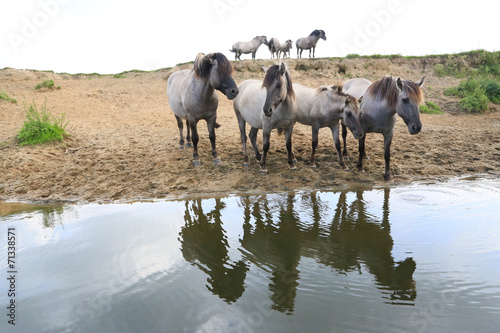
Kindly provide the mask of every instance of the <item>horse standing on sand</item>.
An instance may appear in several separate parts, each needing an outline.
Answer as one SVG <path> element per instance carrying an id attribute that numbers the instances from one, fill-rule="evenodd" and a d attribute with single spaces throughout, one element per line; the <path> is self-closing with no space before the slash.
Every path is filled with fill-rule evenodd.
<path id="1" fill-rule="evenodd" d="M 238 42 L 233 45 L 231 50 L 228 51 L 233 52 L 235 52 L 235 60 L 241 60 L 241 54 L 246 54 L 251 53 L 252 55 L 252 60 L 255 60 L 256 53 L 261 44 L 265 44 L 266 46 L 269 44 L 267 40 L 266 36 L 255 36 L 252 41 L 246 42 Z"/>
<path id="2" fill-rule="evenodd" d="M 249 135 L 254 151 L 256 159 L 260 162 L 260 173 L 267 174 L 266 159 L 270 144 L 270 138 L 271 130 L 276 128 L 285 130 L 286 146 L 288 157 L 288 162 L 290 169 L 295 169 L 296 160 L 292 150 L 292 133 L 297 113 L 297 104 L 290 74 L 285 64 L 281 63 L 280 65 L 274 65 L 267 69 L 263 67 L 266 72 L 266 74 L 263 82 L 258 80 L 244 80 L 238 87 L 240 91 L 239 95 L 234 99 L 234 108 L 238 122 L 241 135 L 241 139 L 244 156 L 244 166 L 249 166 L 246 145 L 246 122 L 251 126 Z M 256 141 L 259 128 L 263 130 L 263 152 L 261 156 Z"/>
<path id="3" fill-rule="evenodd" d="M 200 119 L 206 119 L 212 148 L 213 161 L 214 165 L 222 162 L 217 155 L 215 140 L 215 128 L 219 126 L 216 122 L 216 113 L 218 105 L 218 98 L 215 90 L 219 90 L 230 100 L 235 98 L 238 94 L 238 89 L 231 75 L 233 70 L 232 65 L 222 53 L 215 53 L 207 54 L 199 53 L 194 62 L 194 66 L 193 70 L 183 70 L 175 72 L 168 78 L 167 87 L 168 102 L 176 118 L 180 134 L 180 149 L 184 148 L 183 126 L 182 119 L 185 119 L 188 130 L 187 142 L 188 140 L 188 147 L 190 141 L 189 128 L 192 132 L 192 141 L 194 146 L 193 155 L 193 164 L 197 166 L 201 165 L 199 158 L 197 147 L 199 139 L 197 128 L 197 124 Z"/>
<path id="4" fill-rule="evenodd" d="M 424 82 L 425 76 L 418 83 L 408 80 L 395 79 L 390 75 L 373 83 L 365 79 L 357 78 L 349 80 L 344 83 L 344 92 L 352 95 L 357 98 L 363 97 L 361 105 L 361 124 L 365 133 L 379 133 L 383 134 L 384 140 L 384 149 L 385 169 L 384 178 L 387 182 L 391 180 L 390 169 L 390 149 L 393 136 L 393 130 L 398 115 L 403 119 L 408 128 L 409 132 L 413 135 L 419 133 L 422 128 L 422 124 L 420 120 L 419 105 L 423 102 L 423 91 L 421 88 Z M 365 148 L 366 135 L 359 140 L 359 154 L 357 166 L 359 171 L 363 172 L 362 163 L 363 158 L 366 157 Z M 344 142 L 345 148 L 345 138 L 343 133 Z M 344 133 L 346 128 L 343 126 Z"/>
<path id="5" fill-rule="evenodd" d="M 326 41 L 326 35 L 324 31 L 322 30 L 314 30 L 308 37 L 300 38 L 296 41 L 297 53 L 297 58 L 301 58 L 301 54 L 304 49 L 309 50 L 309 58 L 311 58 L 311 48 L 312 50 L 312 56 L 314 59 L 315 55 L 315 51 L 316 45 L 318 41 L 320 38 Z"/>
<path id="6" fill-rule="evenodd" d="M 292 48 L 292 44 L 294 43 L 290 39 L 285 42 L 280 44 L 278 52 L 278 59 L 279 59 L 281 54 L 283 54 L 282 58 L 285 58 L 288 52 L 288 58 L 290 58 L 290 51 Z"/>
<path id="7" fill-rule="evenodd" d="M 310 162 L 311 167 L 316 168 L 314 156 L 315 150 L 318 144 L 318 133 L 320 128 L 327 127 L 331 130 L 338 156 L 341 167 L 347 171 L 348 169 L 341 153 L 341 148 L 339 136 L 339 120 L 342 120 L 352 132 L 356 139 L 361 138 L 364 134 L 360 121 L 360 112 L 358 100 L 342 91 L 342 85 L 325 86 L 315 89 L 296 84 L 293 85 L 297 100 L 298 112 L 296 120 L 301 124 L 312 126 L 312 150 Z"/>

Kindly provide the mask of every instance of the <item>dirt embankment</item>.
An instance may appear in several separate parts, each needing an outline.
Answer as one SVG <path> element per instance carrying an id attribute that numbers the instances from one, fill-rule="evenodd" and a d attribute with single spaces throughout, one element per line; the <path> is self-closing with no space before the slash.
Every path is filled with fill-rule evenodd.
<path id="1" fill-rule="evenodd" d="M 295 189 L 332 189 L 358 184 L 365 186 L 384 185 L 382 174 L 384 167 L 382 135 L 367 134 L 367 150 L 371 159 L 365 162 L 365 173 L 356 172 L 357 143 L 350 133 L 348 139 L 350 173 L 343 171 L 338 163 L 331 134 L 327 129 L 321 129 L 316 157 L 318 169 L 310 169 L 311 128 L 298 124 L 294 130 L 293 144 L 298 163 L 296 171 L 288 170 L 284 138 L 272 132 L 267 175 L 260 175 L 258 163 L 253 160 L 249 169 L 244 169 L 239 130 L 231 102 L 220 94 L 218 121 L 222 126 L 216 131 L 218 151 L 223 163 L 214 167 L 211 162 L 210 147 L 205 122 L 199 123 L 201 137 L 199 147 L 202 167 L 194 168 L 191 149 L 179 150 L 177 124 L 167 102 L 165 78 L 172 72 L 181 68 L 192 68 L 190 63 L 176 68 L 151 72 L 130 72 L 117 79 L 113 76 L 56 74 L 51 72 L 7 69 L 0 70 L 0 90 L 18 100 L 17 104 L 0 100 L 0 200 L 37 201 L 99 201 L 128 200 L 171 197 L 195 194 L 216 194 L 243 191 L 283 191 Z M 440 58 L 388 59 L 353 58 L 343 59 L 287 60 L 294 81 L 312 87 L 341 82 L 351 77 L 365 77 L 373 81 L 389 74 L 416 81 L 426 75 L 425 89 L 426 100 L 434 102 L 446 112 L 442 115 L 422 115 L 423 131 L 415 136 L 411 136 L 402 120 L 398 118 L 392 147 L 391 170 L 395 184 L 428 178 L 437 179 L 466 174 L 487 174 L 500 175 L 500 113 L 495 105 L 491 105 L 491 111 L 481 115 L 466 115 L 458 111 L 457 98 L 443 96 L 443 90 L 460 82 L 454 77 L 435 77 L 433 67 L 440 62 Z M 19 147 L 14 139 L 24 120 L 23 101 L 47 105 L 56 113 L 65 113 L 69 123 L 66 129 L 70 136 L 63 144 L 53 144 L 31 147 Z M 246 61 L 234 63 L 236 83 L 251 78 L 263 79 L 262 65 L 271 65 L 272 61 Z M 37 92 L 33 87 L 45 79 L 53 79 L 60 90 Z"/>

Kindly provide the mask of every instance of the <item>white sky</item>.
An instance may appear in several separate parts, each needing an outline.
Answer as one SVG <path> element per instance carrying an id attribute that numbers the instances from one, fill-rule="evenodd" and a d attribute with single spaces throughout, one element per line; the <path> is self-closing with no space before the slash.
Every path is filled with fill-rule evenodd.
<path id="1" fill-rule="evenodd" d="M 462 52 L 481 48 L 491 51 L 499 50 L 498 25 L 498 11 L 495 2 L 483 0 L 469 1 L 403 0 L 285 1 L 239 0 L 130 1 L 126 0 L 0 0 L 0 68 L 34 69 L 73 73 L 116 73 L 131 69 L 150 70 L 173 66 L 178 63 L 192 61 L 198 53 L 223 52 L 231 61 L 235 55 L 228 51 L 236 41 L 248 41 L 257 35 L 276 37 L 281 41 L 308 36 L 315 28 L 326 31 L 327 40 L 317 42 L 316 57 L 335 57 L 353 53 L 364 55 L 379 54 L 421 55 Z M 261 46 L 256 58 L 269 58 L 270 54 L 265 46 Z M 294 42 L 292 57 L 297 56 Z M 243 55 L 241 59 L 251 59 L 250 55 Z M 308 56 L 307 50 L 302 55 Z"/>

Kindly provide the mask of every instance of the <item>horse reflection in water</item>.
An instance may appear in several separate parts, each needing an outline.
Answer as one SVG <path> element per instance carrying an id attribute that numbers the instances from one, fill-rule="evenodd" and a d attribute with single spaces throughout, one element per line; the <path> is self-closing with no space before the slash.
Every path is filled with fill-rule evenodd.
<path id="1" fill-rule="evenodd" d="M 184 258 L 193 265 L 197 267 L 209 276 L 207 288 L 212 292 L 228 303 L 234 302 L 241 297 L 244 291 L 244 282 L 248 268 L 242 260 L 235 263 L 230 261 L 228 255 L 228 244 L 226 235 L 222 225 L 220 212 L 226 205 L 219 199 L 215 199 L 216 203 L 214 209 L 206 215 L 202 209 L 202 199 L 197 200 L 186 201 L 185 220 L 185 225 L 180 233 L 181 249 Z"/>
<path id="2" fill-rule="evenodd" d="M 286 196 L 286 201 L 275 206 L 268 202 L 267 195 L 256 200 L 249 197 L 241 198 L 245 211 L 244 233 L 241 242 L 243 255 L 246 259 L 259 267 L 270 267 L 271 282 L 269 286 L 273 308 L 282 312 L 292 313 L 294 308 L 294 300 L 299 282 L 299 273 L 298 266 L 302 256 L 314 258 L 320 263 L 332 267 L 338 272 L 361 271 L 361 264 L 367 267 L 368 271 L 373 274 L 377 282 L 377 288 L 384 290 L 384 294 L 390 293 L 388 297 L 391 303 L 401 301 L 413 301 L 416 296 L 415 284 L 412 277 L 417 265 L 411 257 L 397 263 L 392 256 L 393 240 L 390 234 L 389 213 L 389 189 L 385 189 L 382 223 L 366 212 L 362 191 L 357 191 L 355 200 L 349 205 L 347 199 L 349 191 L 341 192 L 332 222 L 326 225 L 322 222 L 322 211 L 329 208 L 328 204 L 319 200 L 315 192 L 305 195 L 299 200 L 293 195 Z M 307 223 L 302 223 L 297 209 L 308 205 L 312 211 Z M 280 216 L 278 222 L 272 218 L 276 215 Z M 254 226 L 249 222 L 254 219 Z"/>
<path id="3" fill-rule="evenodd" d="M 389 211 L 389 187 L 385 190 L 381 219 L 369 213 L 362 191 L 337 191 L 338 201 L 335 207 L 329 202 L 323 201 L 317 192 L 285 195 L 255 195 L 241 197 L 239 205 L 243 212 L 243 232 L 239 239 L 241 260 L 230 260 L 228 240 L 222 222 L 222 212 L 227 205 L 217 198 L 209 213 L 202 212 L 202 200 L 186 201 L 185 224 L 180 234 L 181 250 L 185 259 L 208 275 L 208 289 L 228 303 L 234 302 L 240 298 L 245 290 L 244 283 L 250 266 L 263 271 L 269 278 L 271 309 L 292 315 L 295 307 L 295 300 L 300 280 L 299 264 L 302 257 L 315 259 L 319 264 L 331 267 L 337 272 L 343 274 L 364 269 L 374 276 L 377 288 L 382 291 L 382 297 L 392 304 L 410 304 L 417 296 L 413 276 L 417 265 L 411 257 L 397 262 L 392 255 L 394 241 L 390 234 Z M 230 214 L 232 224 L 236 215 Z M 325 220 L 325 216 L 334 216 L 329 220 Z"/>

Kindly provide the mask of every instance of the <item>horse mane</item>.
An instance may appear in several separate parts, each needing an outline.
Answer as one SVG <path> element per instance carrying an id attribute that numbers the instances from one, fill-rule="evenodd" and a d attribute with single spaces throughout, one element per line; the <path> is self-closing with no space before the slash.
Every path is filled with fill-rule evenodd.
<path id="1" fill-rule="evenodd" d="M 224 54 L 220 53 L 211 53 L 206 55 L 202 53 L 199 53 L 194 62 L 194 69 L 196 77 L 200 78 L 204 78 L 208 77 L 212 68 L 212 60 L 216 60 L 218 64 L 217 70 L 220 74 L 227 75 L 231 75 L 233 69 L 231 64 Z"/>
<path id="2" fill-rule="evenodd" d="M 319 86 L 316 90 L 317 94 L 321 94 L 322 93 L 330 90 L 337 95 L 348 102 L 348 104 L 354 105 L 358 103 L 358 100 L 353 96 L 348 94 L 343 91 L 343 84 L 341 83 L 337 83 L 339 84 L 334 84 L 330 86 Z"/>
<path id="3" fill-rule="evenodd" d="M 278 79 L 281 75 L 280 69 L 280 65 L 272 65 L 267 71 L 265 77 L 263 81 L 262 87 L 266 88 L 270 88 L 274 81 Z M 287 70 L 285 74 L 285 76 L 287 87 L 287 96 L 289 96 L 294 99 L 295 99 L 295 93 L 293 89 L 293 86 L 291 77 L 288 70 Z"/>
<path id="4" fill-rule="evenodd" d="M 319 30 L 317 29 L 312 32 L 311 33 L 309 36 L 320 36 L 322 31 L 323 30 Z"/>
<path id="5" fill-rule="evenodd" d="M 396 81 L 392 76 L 387 76 L 382 79 L 375 81 L 369 88 L 368 86 L 367 92 L 374 98 L 384 98 L 386 101 L 389 107 L 394 108 L 396 107 L 399 91 Z M 408 80 L 403 80 L 403 88 L 408 95 L 408 96 L 414 103 L 421 104 L 423 100 L 423 92 L 419 85 L 412 81 Z"/>

